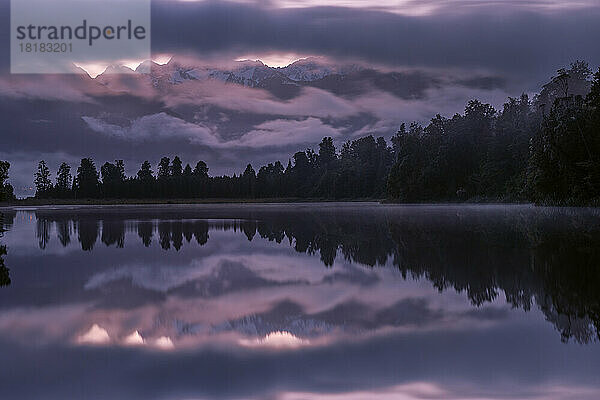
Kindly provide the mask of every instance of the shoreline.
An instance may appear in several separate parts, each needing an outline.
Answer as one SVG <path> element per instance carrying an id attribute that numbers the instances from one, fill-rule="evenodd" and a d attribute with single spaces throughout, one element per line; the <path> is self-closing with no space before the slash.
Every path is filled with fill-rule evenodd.
<path id="1" fill-rule="evenodd" d="M 508 206 L 532 206 L 540 208 L 589 208 L 600 209 L 600 202 L 591 204 L 538 204 L 528 201 L 509 201 L 498 199 L 485 199 L 479 198 L 462 201 L 439 201 L 401 202 L 389 199 L 372 198 L 344 199 L 300 198 L 261 198 L 251 199 L 237 198 L 231 199 L 225 198 L 203 199 L 42 199 L 28 198 L 4 202 L 0 202 L 0 210 L 18 207 L 84 206 L 142 206 L 159 205 L 163 206 L 174 205 L 213 205 L 277 204 L 344 203 L 366 203 L 393 206 L 475 206 L 503 205 Z"/>
<path id="2" fill-rule="evenodd" d="M 407 203 L 397 202 L 387 199 L 335 199 L 301 198 L 231 199 L 140 199 L 39 199 L 29 198 L 6 202 L 0 202 L 0 210 L 21 207 L 37 207 L 70 206 L 80 207 L 93 206 L 162 206 L 177 205 L 181 206 L 210 205 L 236 205 L 269 204 L 303 204 L 320 203 L 324 204 L 331 203 L 363 203 L 376 204 L 384 206 L 490 206 L 494 205 L 513 206 L 530 206 L 538 208 L 588 208 L 599 209 L 600 205 L 538 204 L 526 202 L 513 201 L 509 202 L 496 199 L 475 199 L 459 202 L 446 201 L 430 202 L 415 202 Z"/>
<path id="3" fill-rule="evenodd" d="M 338 199 L 334 200 L 313 198 L 309 199 L 297 198 L 255 199 L 148 199 L 30 199 L 32 198 L 6 202 L 0 202 L 0 208 L 48 206 L 74 206 L 133 205 L 199 205 L 222 204 L 294 204 L 317 203 L 376 203 L 385 204 L 385 200 L 379 199 Z"/>

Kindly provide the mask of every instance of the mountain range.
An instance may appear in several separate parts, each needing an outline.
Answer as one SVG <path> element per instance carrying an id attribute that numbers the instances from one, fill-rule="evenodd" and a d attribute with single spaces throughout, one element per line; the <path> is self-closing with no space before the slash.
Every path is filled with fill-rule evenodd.
<path id="1" fill-rule="evenodd" d="M 442 77 L 419 70 L 395 71 L 387 71 L 358 64 L 334 64 L 316 57 L 310 57 L 296 61 L 284 67 L 271 67 L 258 60 L 244 60 L 225 67 L 192 64 L 180 61 L 174 58 L 162 65 L 148 60 L 140 64 L 135 71 L 123 66 L 110 66 L 101 74 L 94 79 L 107 87 L 115 87 L 114 74 L 140 75 L 155 88 L 160 89 L 166 86 L 182 84 L 188 81 L 213 81 L 244 86 L 250 88 L 263 89 L 281 99 L 289 99 L 298 95 L 303 87 L 314 87 L 342 96 L 357 96 L 371 90 L 380 90 L 401 98 L 408 99 L 423 98 L 426 90 L 447 85 L 454 85 L 489 90 L 505 87 L 504 79 L 491 75 L 485 75 L 466 77 Z"/>
<path id="2" fill-rule="evenodd" d="M 124 159 L 129 174 L 134 174 L 142 161 L 149 160 L 154 166 L 162 156 L 178 154 L 185 162 L 206 161 L 214 174 L 237 172 L 248 163 L 258 166 L 279 160 L 285 164 L 295 151 L 316 146 L 324 136 L 331 136 L 339 147 L 346 140 L 370 134 L 389 138 L 402 122 L 425 121 L 439 112 L 449 116 L 462 110 L 468 99 L 494 96 L 502 101 L 506 98 L 505 81 L 494 74 L 474 73 L 469 75 L 417 69 L 392 70 L 362 63 L 337 63 L 321 58 L 302 59 L 284 67 L 271 67 L 260 61 L 225 62 L 217 65 L 181 58 L 173 58 L 164 65 L 146 61 L 133 70 L 124 66 L 111 66 L 94 79 L 81 68 L 75 74 L 53 75 L 11 75 L 0 81 L 0 112 L 5 118 L 2 128 L 10 134 L 0 135 L 0 156 L 12 162 L 11 176 L 18 193 L 25 195 L 26 188 L 31 187 L 31 174 L 40 158 L 46 160 L 53 171 L 63 160 L 74 166 L 84 157 L 93 157 L 99 164 L 107 160 Z"/>

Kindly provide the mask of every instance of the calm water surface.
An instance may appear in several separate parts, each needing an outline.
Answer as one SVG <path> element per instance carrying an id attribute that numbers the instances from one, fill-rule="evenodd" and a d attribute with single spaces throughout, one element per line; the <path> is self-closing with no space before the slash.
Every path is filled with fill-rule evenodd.
<path id="1" fill-rule="evenodd" d="M 599 399 L 600 391 L 600 211 L 591 209 L 554 209 L 525 206 L 395 206 L 331 203 L 291 205 L 241 205 L 4 209 L 0 243 L 7 248 L 0 269 L 0 399 L 108 399 L 147 400 L 230 399 L 306 400 L 377 399 Z"/>

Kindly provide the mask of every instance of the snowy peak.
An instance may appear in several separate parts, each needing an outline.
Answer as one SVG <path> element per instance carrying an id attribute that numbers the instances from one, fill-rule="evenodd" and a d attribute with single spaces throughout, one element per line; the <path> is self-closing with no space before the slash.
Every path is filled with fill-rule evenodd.
<path id="1" fill-rule="evenodd" d="M 299 84 L 312 82 L 320 80 L 331 75 L 341 75 L 361 69 L 356 66 L 337 66 L 316 58 L 307 58 L 295 62 L 285 67 L 269 67 L 259 60 L 248 60 L 238 61 L 225 67 L 219 67 L 203 65 L 192 65 L 172 59 L 166 64 L 161 65 L 148 60 L 139 65 L 135 71 L 123 66 L 110 66 L 102 75 L 125 73 L 136 73 L 147 76 L 152 80 L 154 86 L 160 86 L 165 84 L 176 85 L 192 80 L 215 80 L 228 83 L 233 83 L 255 88 L 273 84 L 295 86 Z"/>
<path id="2" fill-rule="evenodd" d="M 344 66 L 330 64 L 318 58 L 313 57 L 299 60 L 285 67 L 279 68 L 277 69 L 290 79 L 297 82 L 310 82 L 322 79 L 331 75 L 345 75 L 349 73 L 360 71 L 362 67 L 355 65 L 342 65 Z"/>
<path id="3" fill-rule="evenodd" d="M 234 83 L 250 87 L 259 87 L 263 81 L 276 78 L 286 78 L 276 70 L 265 65 L 260 61 L 239 61 L 229 67 L 222 68 L 210 66 L 188 65 L 172 60 L 168 64 L 161 66 L 153 66 L 151 75 L 161 81 L 167 81 L 171 84 L 179 84 L 189 80 L 215 80 L 230 83 Z"/>
<path id="4" fill-rule="evenodd" d="M 265 65 L 260 61 L 240 61 L 234 66 L 230 72 L 228 82 L 242 84 L 245 86 L 254 87 L 259 86 L 264 80 L 281 78 L 281 75 L 274 69 Z"/>
<path id="5" fill-rule="evenodd" d="M 128 67 L 120 65 L 109 65 L 102 73 L 101 75 L 116 74 L 131 74 L 135 73 L 135 71 Z"/>
<path id="6" fill-rule="evenodd" d="M 337 72 L 334 67 L 326 65 L 313 58 L 299 60 L 285 67 L 279 68 L 280 71 L 291 80 L 299 82 L 306 82 L 318 80 Z"/>
<path id="7" fill-rule="evenodd" d="M 149 74 L 154 69 L 160 65 L 150 60 L 147 60 L 143 62 L 136 68 L 135 72 L 145 74 Z"/>

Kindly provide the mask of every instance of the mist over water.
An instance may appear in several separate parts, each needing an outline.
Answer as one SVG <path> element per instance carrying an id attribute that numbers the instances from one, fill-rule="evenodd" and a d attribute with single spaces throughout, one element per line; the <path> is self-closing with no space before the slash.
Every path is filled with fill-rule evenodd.
<path id="1" fill-rule="evenodd" d="M 482 205 L 399 206 L 370 203 L 95 207 L 50 207 L 2 210 L 0 245 L 6 246 L 0 295 L 0 351 L 6 361 L 0 365 L 1 398 L 14 399 L 192 399 L 397 399 L 442 398 L 596 399 L 600 393 L 600 345 L 600 212 L 594 209 Z"/>

